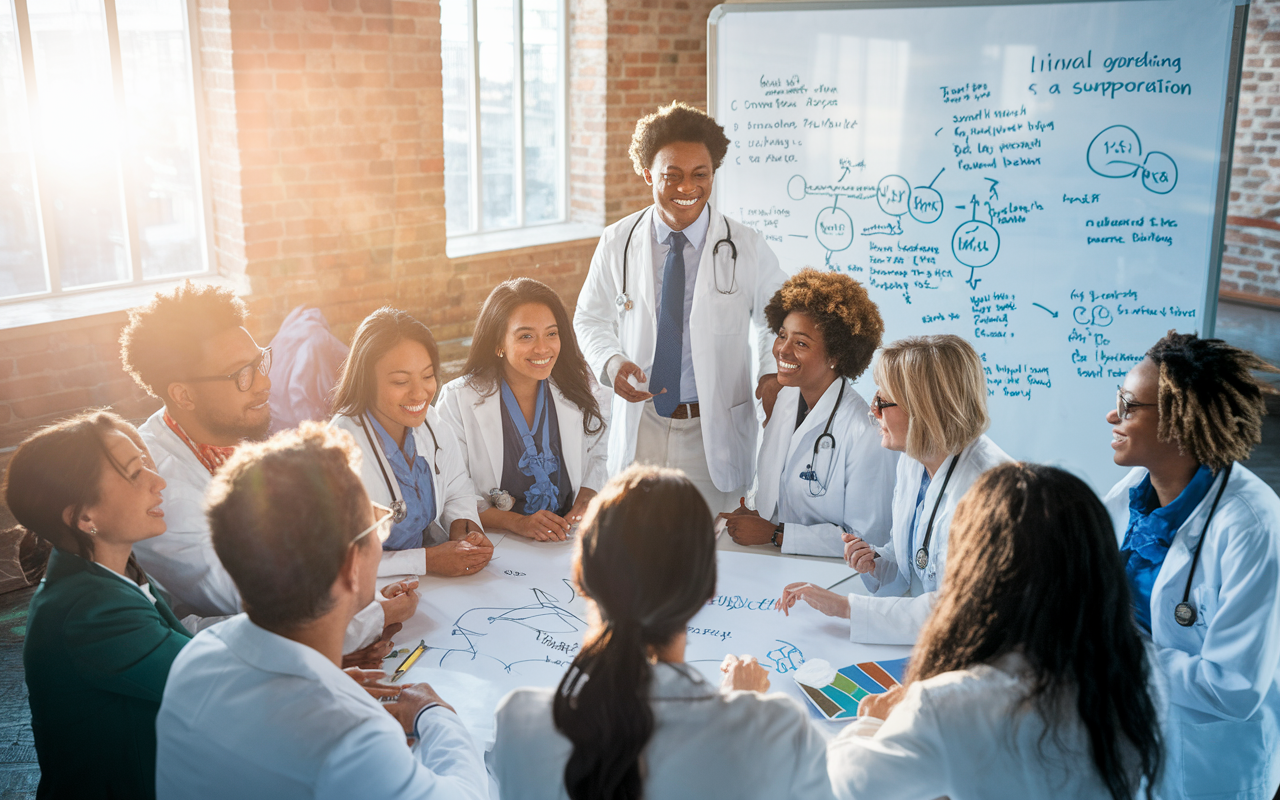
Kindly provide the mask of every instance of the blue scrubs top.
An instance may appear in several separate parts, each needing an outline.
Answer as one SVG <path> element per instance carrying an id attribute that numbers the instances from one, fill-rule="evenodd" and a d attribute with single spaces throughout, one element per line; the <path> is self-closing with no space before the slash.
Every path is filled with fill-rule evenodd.
<path id="1" fill-rule="evenodd" d="M 1151 630 L 1151 617 L 1150 604 L 1153 585 L 1178 529 L 1183 525 L 1206 495 L 1215 477 L 1207 466 L 1201 465 L 1192 479 L 1177 497 L 1166 506 L 1160 508 L 1158 497 L 1151 484 L 1150 475 L 1145 476 L 1140 484 L 1130 489 L 1130 520 L 1121 550 L 1126 559 L 1126 572 L 1132 593 L 1136 620 L 1146 632 Z"/>
<path id="2" fill-rule="evenodd" d="M 532 514 L 536 509 L 526 508 L 526 493 L 535 485 L 535 477 L 520 467 L 520 460 L 527 450 L 523 439 L 504 402 L 502 418 L 503 456 L 501 488 L 510 494 L 514 501 L 512 511 L 524 515 Z M 574 497 L 573 487 L 564 467 L 556 404 L 542 381 L 546 405 L 539 429 L 532 432 L 535 445 L 540 451 L 543 440 L 543 426 L 547 426 L 549 447 L 558 468 L 548 476 L 554 484 L 557 500 L 551 510 L 562 518 L 572 508 Z"/>
<path id="3" fill-rule="evenodd" d="M 407 515 L 405 519 L 393 525 L 391 533 L 383 548 L 387 550 L 403 550 L 424 547 L 424 532 L 436 515 L 432 468 L 424 457 L 416 453 L 416 441 L 412 430 L 406 432 L 405 449 L 403 453 L 393 439 L 370 413 L 365 416 L 370 423 L 383 450 L 407 507 Z"/>

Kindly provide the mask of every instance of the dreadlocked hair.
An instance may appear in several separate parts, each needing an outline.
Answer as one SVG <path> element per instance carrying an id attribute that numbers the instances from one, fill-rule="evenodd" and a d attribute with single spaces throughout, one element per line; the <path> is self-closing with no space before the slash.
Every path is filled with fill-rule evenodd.
<path id="1" fill-rule="evenodd" d="M 1266 413 L 1264 392 L 1275 392 L 1255 378 L 1251 371 L 1280 372 L 1277 368 L 1250 351 L 1235 347 L 1219 339 L 1202 339 L 1194 334 L 1181 334 L 1171 330 L 1145 354 L 1159 369 L 1157 400 L 1159 419 L 1157 434 L 1161 441 L 1176 442 L 1183 451 L 1216 472 L 1234 462 L 1248 459 L 1254 446 L 1260 442 L 1263 419 Z"/>

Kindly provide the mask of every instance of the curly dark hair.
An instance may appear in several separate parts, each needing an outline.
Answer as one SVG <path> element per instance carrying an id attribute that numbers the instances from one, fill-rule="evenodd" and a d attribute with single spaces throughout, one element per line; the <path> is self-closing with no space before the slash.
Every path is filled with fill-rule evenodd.
<path id="1" fill-rule="evenodd" d="M 1235 347 L 1219 339 L 1202 339 L 1194 334 L 1181 334 L 1171 330 L 1145 354 L 1159 369 L 1157 400 L 1159 418 L 1158 437 L 1163 441 L 1176 442 L 1182 450 L 1216 472 L 1234 462 L 1248 459 L 1254 446 L 1260 442 L 1263 418 L 1266 414 L 1264 393 L 1272 391 L 1253 376 L 1252 371 L 1280 372 L 1277 368 L 1250 351 Z"/>
<path id="2" fill-rule="evenodd" d="M 764 313 L 770 330 L 777 334 L 788 314 L 798 312 L 807 313 L 821 331 L 826 352 L 836 365 L 836 371 L 843 377 L 855 379 L 864 372 L 881 342 L 884 326 L 877 307 L 862 284 L 844 274 L 805 268 L 785 282 L 768 302 Z"/>
<path id="3" fill-rule="evenodd" d="M 129 318 L 119 338 L 123 366 L 139 386 L 158 399 L 165 400 L 169 385 L 189 377 L 191 366 L 204 359 L 203 344 L 210 338 L 230 328 L 242 327 L 248 315 L 246 304 L 226 288 L 188 281 L 170 293 L 157 293 L 148 304 L 128 311 Z"/>
<path id="4" fill-rule="evenodd" d="M 638 120 L 633 134 L 629 152 L 636 173 L 642 176 L 644 170 L 651 167 L 658 152 L 672 142 L 697 142 L 705 145 L 711 157 L 713 170 L 718 170 L 726 154 L 730 142 L 724 133 L 724 129 L 711 117 L 704 112 L 690 105 L 676 101 Z"/>

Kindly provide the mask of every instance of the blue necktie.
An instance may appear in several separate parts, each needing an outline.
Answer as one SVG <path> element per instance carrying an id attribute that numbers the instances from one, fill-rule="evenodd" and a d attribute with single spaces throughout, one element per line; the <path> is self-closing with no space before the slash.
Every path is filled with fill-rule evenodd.
<path id="1" fill-rule="evenodd" d="M 661 302 L 659 308 L 657 338 L 649 391 L 654 394 L 655 411 L 661 416 L 670 418 L 680 403 L 683 343 L 685 280 L 684 247 L 687 240 L 681 232 L 672 232 L 668 238 L 669 247 L 665 260 Z M 659 394 L 664 387 L 668 391 Z"/>

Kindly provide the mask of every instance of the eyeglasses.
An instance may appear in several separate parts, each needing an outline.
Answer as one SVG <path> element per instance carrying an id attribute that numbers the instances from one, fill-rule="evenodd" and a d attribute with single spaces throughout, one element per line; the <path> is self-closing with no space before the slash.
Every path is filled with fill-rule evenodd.
<path id="1" fill-rule="evenodd" d="M 374 523 L 360 532 L 349 542 L 349 546 L 354 545 L 372 532 L 377 531 L 377 535 L 380 542 L 386 542 L 390 535 L 393 519 L 393 513 L 392 509 L 376 502 L 371 503 L 375 512 L 375 519 Z"/>
<path id="2" fill-rule="evenodd" d="M 871 412 L 873 416 L 882 416 L 884 409 L 892 407 L 899 407 L 898 403 L 884 401 L 877 392 L 873 398 L 871 405 Z"/>
<path id="3" fill-rule="evenodd" d="M 232 373 L 225 375 L 196 377 L 185 379 L 189 382 L 203 382 L 227 380 L 233 380 L 238 390 L 242 392 L 249 391 L 253 383 L 253 373 L 255 369 L 265 376 L 269 374 L 272 361 L 271 352 L 271 347 L 260 348 L 258 357 L 253 361 Z"/>
<path id="4" fill-rule="evenodd" d="M 1118 387 L 1117 394 L 1117 413 L 1120 420 L 1126 420 L 1130 418 L 1132 409 L 1139 407 L 1158 405 L 1153 403 L 1144 403 L 1131 400 L 1126 398 L 1122 387 Z"/>

